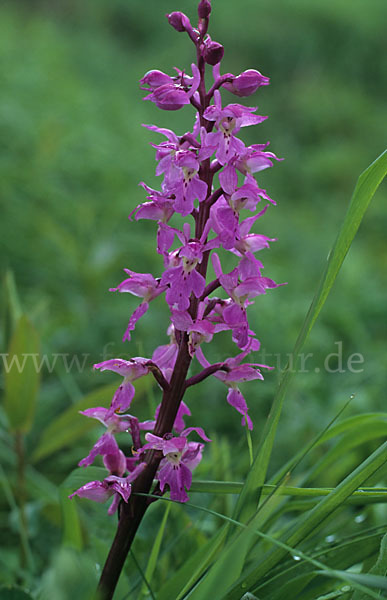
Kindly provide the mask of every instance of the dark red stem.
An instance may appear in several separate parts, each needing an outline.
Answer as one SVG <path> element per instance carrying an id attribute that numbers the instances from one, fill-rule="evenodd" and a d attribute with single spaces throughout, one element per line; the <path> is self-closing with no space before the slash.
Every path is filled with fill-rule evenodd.
<path id="1" fill-rule="evenodd" d="M 201 302 L 221 285 L 219 281 L 219 279 L 215 279 L 215 280 L 208 284 L 205 289 L 200 299 Z"/>
<path id="2" fill-rule="evenodd" d="M 157 382 L 164 391 L 168 390 L 169 388 L 169 384 L 167 380 L 165 378 L 163 374 L 157 365 L 151 361 L 150 361 L 146 364 L 150 372 L 154 377 Z"/>
<path id="3" fill-rule="evenodd" d="M 221 370 L 227 372 L 230 370 L 228 366 L 223 363 L 214 363 L 196 375 L 191 377 L 186 380 L 185 384 L 185 388 L 195 385 L 206 379 L 209 376 Z"/>

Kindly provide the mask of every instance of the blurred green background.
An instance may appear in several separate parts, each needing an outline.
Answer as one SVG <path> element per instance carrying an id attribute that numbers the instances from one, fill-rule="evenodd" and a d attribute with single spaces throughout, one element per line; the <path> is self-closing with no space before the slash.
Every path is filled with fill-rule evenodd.
<path id="1" fill-rule="evenodd" d="M 167 313 L 161 298 L 152 303 L 148 316 L 140 322 L 130 344 L 120 341 L 137 299 L 107 292 L 123 279 L 122 267 L 158 275 L 163 267 L 155 251 L 155 223 L 128 221 L 127 214 L 145 198 L 139 180 L 156 187 L 154 151 L 148 144 L 162 139 L 141 127 L 142 122 L 172 128 L 181 134 L 193 127 L 190 106 L 176 113 L 161 112 L 151 102 L 143 102 L 138 80 L 153 67 L 172 73 L 172 67 L 188 68 L 194 58 L 192 43 L 169 27 L 163 14 L 181 9 L 194 18 L 196 2 L 185 0 L 82 0 L 16 0 L 0 3 L 0 266 L 2 276 L 11 268 L 23 307 L 40 335 L 42 353 L 77 355 L 86 368 L 73 367 L 68 373 L 59 359 L 52 373 L 44 369 L 35 422 L 25 441 L 28 455 L 35 453 L 34 468 L 44 475 L 47 486 L 60 484 L 86 453 L 100 430 L 80 431 L 54 450 L 36 454 L 47 426 L 94 388 L 118 382 L 116 376 L 95 374 L 90 367 L 108 354 L 117 356 L 150 355 L 155 346 L 166 341 Z M 267 276 L 289 284 L 257 299 L 250 311 L 251 324 L 261 340 L 268 364 L 278 364 L 269 354 L 280 354 L 279 367 L 285 366 L 349 201 L 358 175 L 385 149 L 386 127 L 387 58 L 385 32 L 387 9 L 386 0 L 275 0 L 213 0 L 212 37 L 226 46 L 222 72 L 257 68 L 272 81 L 249 101 L 270 119 L 242 134 L 245 143 L 271 142 L 270 149 L 285 160 L 259 176 L 258 181 L 278 203 L 261 221 L 259 231 L 279 240 L 260 255 Z M 273 468 L 282 463 L 334 416 L 352 393 L 356 396 L 346 414 L 384 410 L 387 360 L 386 340 L 387 228 L 386 188 L 382 186 L 373 202 L 343 268 L 339 279 L 304 351 L 312 353 L 307 372 L 297 376 L 286 403 L 278 437 Z M 200 473 L 242 480 L 248 464 L 245 440 L 236 415 L 225 402 L 225 388 L 215 380 L 190 391 L 193 425 L 202 425 L 219 444 L 210 451 Z M 35 574 L 42 572 L 49 553 L 46 547 L 61 540 L 59 507 L 31 496 L 28 504 L 32 542 L 37 557 Z M 261 382 L 244 386 L 257 439 L 270 406 L 280 369 L 274 370 Z M 17 528 L 3 500 L 0 525 L 8 540 L 0 561 L 0 577 L 13 582 L 17 568 Z M 143 397 L 132 406 L 145 418 L 158 402 L 159 392 L 148 383 L 140 390 Z M 12 472 L 14 458 L 3 412 L 1 450 L 4 466 Z M 228 334 L 224 334 L 210 355 L 220 361 L 234 351 Z M 365 359 L 357 374 L 346 369 L 347 358 L 357 352 Z M 343 373 L 332 356 L 326 373 L 324 359 L 338 349 L 336 342 L 342 343 Z M 7 301 L 3 295 L 2 353 L 8 342 Z M 332 480 L 321 485 L 333 485 L 345 472 L 345 465 L 332 470 Z M 100 522 L 108 521 L 102 506 Z M 209 389 L 212 405 L 208 411 Z M 237 101 L 225 93 L 227 101 Z"/>

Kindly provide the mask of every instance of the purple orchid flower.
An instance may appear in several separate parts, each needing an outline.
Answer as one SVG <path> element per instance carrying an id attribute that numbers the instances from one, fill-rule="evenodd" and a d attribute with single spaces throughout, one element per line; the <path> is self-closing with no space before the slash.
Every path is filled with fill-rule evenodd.
<path id="1" fill-rule="evenodd" d="M 133 331 L 137 322 L 147 311 L 149 307 L 149 302 L 158 296 L 166 290 L 166 286 L 161 285 L 160 280 L 155 278 L 150 274 L 137 273 L 128 269 L 123 269 L 130 277 L 122 282 L 115 288 L 110 288 L 109 291 L 127 292 L 139 297 L 143 297 L 143 302 L 137 307 L 130 317 L 128 325 L 123 337 L 123 341 L 131 339 L 131 331 Z"/>
<path id="2" fill-rule="evenodd" d="M 202 317 L 206 307 L 205 303 L 201 302 L 198 309 L 198 318 L 194 321 L 187 311 L 181 311 L 171 310 L 171 318 L 175 328 L 181 331 L 185 331 L 189 334 L 188 347 L 190 356 L 193 357 L 197 348 L 201 343 L 205 342 L 207 343 L 211 341 L 216 330 L 214 325 L 207 319 Z"/>
<path id="3" fill-rule="evenodd" d="M 164 345 L 157 347 L 153 353 L 152 357 L 152 361 L 159 367 L 167 381 L 169 382 L 174 368 L 178 352 L 178 345 L 176 341 L 175 333 L 175 329 L 172 323 L 169 327 L 167 332 L 170 336 L 170 340 L 169 344 Z"/>
<path id="4" fill-rule="evenodd" d="M 236 356 L 225 360 L 224 365 L 228 368 L 216 372 L 212 375 L 228 386 L 227 402 L 242 415 L 242 426 L 247 425 L 251 431 L 253 428 L 253 424 L 248 414 L 248 407 L 245 399 L 238 385 L 238 383 L 260 379 L 264 380 L 259 368 L 273 369 L 273 367 L 258 363 L 247 363 L 241 364 L 242 360 L 253 350 L 259 349 L 259 342 L 256 340 L 251 340 L 245 350 Z M 206 368 L 211 366 L 200 348 L 196 351 L 196 356 L 201 365 Z"/>
<path id="5" fill-rule="evenodd" d="M 230 82 L 224 82 L 223 87 L 234 94 L 240 97 L 244 97 L 252 95 L 259 87 L 269 85 L 270 79 L 264 76 L 258 71 L 253 69 L 244 71 Z"/>
<path id="6" fill-rule="evenodd" d="M 224 53 L 224 48 L 221 44 L 217 42 L 212 40 L 208 34 L 204 42 L 203 55 L 204 61 L 208 64 L 215 66 L 217 64 L 222 60 Z"/>
<path id="7" fill-rule="evenodd" d="M 204 113 L 204 117 L 210 121 L 214 121 L 217 131 L 208 134 L 208 143 L 218 145 L 216 157 L 221 165 L 228 163 L 234 156 L 243 154 L 245 150 L 245 146 L 242 141 L 234 136 L 242 127 L 257 124 L 265 120 L 267 117 L 251 114 L 258 109 L 236 104 L 230 104 L 222 108 L 220 92 L 217 89 L 214 93 L 215 104 L 208 107 Z"/>
<path id="8" fill-rule="evenodd" d="M 150 94 L 143 99 L 146 100 L 151 100 L 160 108 L 164 110 L 177 110 L 190 103 L 189 95 L 182 89 L 173 84 L 166 84 L 157 88 Z"/>
<path id="9" fill-rule="evenodd" d="M 252 175 L 252 174 L 273 166 L 273 160 L 280 161 L 284 160 L 278 157 L 273 153 L 264 151 L 269 144 L 269 141 L 265 144 L 256 144 L 248 147 L 244 153 L 235 159 L 235 166 L 243 175 Z"/>
<path id="10" fill-rule="evenodd" d="M 83 459 L 79 462 L 79 466 L 90 466 L 94 461 L 97 455 L 102 455 L 105 466 L 110 470 L 111 474 L 122 476 L 125 470 L 121 468 L 126 464 L 126 460 L 115 439 L 114 434 L 130 430 L 133 438 L 133 429 L 149 430 L 153 429 L 154 423 L 147 421 L 139 423 L 137 418 L 128 414 L 120 415 L 112 411 L 112 408 L 97 407 L 88 409 L 79 412 L 87 417 L 97 419 L 108 429 L 97 441 L 91 450 L 88 456 Z"/>
<path id="11" fill-rule="evenodd" d="M 227 250 L 231 251 L 238 256 L 244 256 L 248 252 L 255 252 L 263 248 L 269 247 L 269 242 L 277 240 L 258 234 L 248 234 L 255 221 L 265 214 L 267 206 L 258 214 L 239 223 L 239 211 L 231 207 L 229 203 L 222 195 L 211 209 L 211 223 L 213 230 L 217 233 L 217 237 L 210 241 L 212 249 L 220 245 Z"/>
<path id="12" fill-rule="evenodd" d="M 183 216 L 186 216 L 191 213 L 194 207 L 194 200 L 198 199 L 200 203 L 206 198 L 208 189 L 207 184 L 199 178 L 198 174 L 199 168 L 199 163 L 193 154 L 187 151 L 181 152 L 176 155 L 175 164 L 183 171 L 183 178 L 176 182 L 170 189 L 176 198 L 174 205 L 175 210 Z"/>
<path id="13" fill-rule="evenodd" d="M 224 196 L 221 196 L 211 208 L 210 216 L 212 229 L 214 230 L 217 235 L 216 239 L 223 248 L 230 250 L 234 248 L 239 232 L 239 216 L 237 211 L 230 206 Z M 215 248 L 215 240 L 211 243 Z"/>
<path id="14" fill-rule="evenodd" d="M 143 470 L 146 466 L 146 463 L 141 463 L 126 477 L 121 477 L 114 475 L 110 475 L 102 481 L 93 481 L 86 484 L 71 494 L 68 498 L 72 499 L 76 495 L 82 498 L 86 498 L 101 503 L 106 502 L 110 497 L 114 495 L 114 498 L 112 503 L 108 510 L 108 514 L 110 515 L 114 514 L 118 507 L 119 502 L 121 498 L 127 503 L 131 494 L 132 485 L 131 484 Z"/>
<path id="15" fill-rule="evenodd" d="M 164 178 L 162 186 L 164 195 L 174 199 L 174 210 L 185 216 L 192 212 L 194 200 L 198 199 L 200 203 L 206 198 L 208 189 L 207 184 L 199 178 L 198 173 L 200 165 L 196 153 L 196 148 L 191 149 L 189 142 L 185 142 L 181 143 L 176 136 L 171 136 L 168 130 L 156 128 L 152 126 L 147 127 L 168 136 L 168 141 L 154 146 L 157 150 L 155 158 L 159 161 L 156 170 L 156 175 L 164 174 Z"/>
<path id="16" fill-rule="evenodd" d="M 116 464 L 120 464 L 121 460 L 120 450 L 116 441 L 115 437 L 109 431 L 100 437 L 94 445 L 91 450 L 89 454 L 79 462 L 79 466 L 85 467 L 90 466 L 98 455 L 105 456 L 109 455 L 114 456 L 114 460 Z"/>
<path id="17" fill-rule="evenodd" d="M 258 202 L 263 199 L 276 206 L 276 203 L 267 193 L 264 189 L 259 188 L 257 183 L 253 177 L 247 176 L 242 186 L 238 187 L 229 199 L 230 206 L 239 212 L 243 208 L 253 211 L 255 210 Z"/>
<path id="18" fill-rule="evenodd" d="M 140 88 L 149 91 L 154 90 L 166 84 L 174 84 L 173 78 L 163 72 L 158 70 L 149 70 L 140 81 L 141 85 Z"/>
<path id="19" fill-rule="evenodd" d="M 94 368 L 102 371 L 109 370 L 115 372 L 124 377 L 123 383 L 119 386 L 114 395 L 112 400 L 110 409 L 112 413 L 116 412 L 123 412 L 129 408 L 135 393 L 135 388 L 131 382 L 145 375 L 150 371 L 147 365 L 148 359 L 140 357 L 136 357 L 127 361 L 119 358 L 117 359 L 110 359 L 94 365 Z"/>
<path id="20" fill-rule="evenodd" d="M 246 306 L 247 300 L 258 295 L 265 294 L 267 289 L 278 287 L 284 284 L 277 284 L 272 280 L 266 277 L 262 277 L 260 273 L 256 273 L 254 277 L 249 277 L 245 279 L 241 278 L 240 269 L 241 268 L 237 267 L 227 274 L 223 274 L 219 258 L 217 254 L 213 252 L 212 257 L 213 266 L 221 285 L 230 296 L 233 301 L 241 306 Z M 259 245 L 263 243 L 259 237 Z M 261 263 L 257 261 L 258 264 L 262 267 Z"/>
<path id="21" fill-rule="evenodd" d="M 164 223 L 168 223 L 168 222 L 175 212 L 173 207 L 174 203 L 174 199 L 147 186 L 144 182 L 140 182 L 140 184 L 148 193 L 147 199 L 151 201 L 142 203 L 136 206 L 130 214 L 129 217 L 130 220 L 134 215 L 135 220 L 144 219 L 153 220 Z"/>
<path id="22" fill-rule="evenodd" d="M 104 465 L 111 475 L 122 477 L 125 473 L 127 469 L 127 459 L 121 449 L 118 453 L 108 454 L 103 455 L 103 461 Z"/>
<path id="23" fill-rule="evenodd" d="M 244 208 L 254 211 L 258 202 L 262 199 L 266 200 L 275 205 L 275 201 L 271 199 L 265 191 L 259 187 L 255 179 L 251 175 L 247 174 L 243 185 L 238 187 L 237 160 L 231 159 L 230 163 L 225 167 L 219 175 L 219 180 L 224 192 L 224 196 L 227 200 L 231 208 L 237 212 Z"/>
<path id="24" fill-rule="evenodd" d="M 157 107 L 166 110 L 177 110 L 190 103 L 190 99 L 196 91 L 200 83 L 200 74 L 198 68 L 195 64 L 191 64 L 192 68 L 193 77 L 190 89 L 184 89 L 182 78 L 178 81 L 179 78 L 170 78 L 171 82 L 159 76 L 157 78 L 149 75 L 149 71 L 141 80 L 141 83 L 146 83 L 151 90 L 151 93 L 144 97 L 144 100 L 149 100 L 155 103 Z M 150 80 L 154 86 L 157 80 L 155 79 L 167 81 L 158 87 L 150 87 Z"/>
<path id="25" fill-rule="evenodd" d="M 186 490 L 189 490 L 192 482 L 192 471 L 201 460 L 201 454 L 204 444 L 193 442 L 188 442 L 187 437 L 192 431 L 196 431 L 201 438 L 207 442 L 211 441 L 206 435 L 202 428 L 195 427 L 191 427 L 182 431 L 179 437 L 172 437 L 170 433 L 162 438 L 150 433 L 146 433 L 145 437 L 148 443 L 142 447 L 142 451 L 153 449 L 162 451 L 164 458 L 161 462 L 156 476 L 159 482 L 162 493 L 167 483 L 169 487 L 171 499 L 181 502 L 185 502 L 189 500 Z"/>
<path id="26" fill-rule="evenodd" d="M 206 246 L 203 242 L 207 235 L 207 230 L 204 231 L 201 240 L 190 240 L 190 227 L 186 222 L 183 233 L 176 231 L 184 245 L 176 252 L 179 259 L 179 264 L 168 269 L 162 274 L 161 283 L 169 286 L 166 295 L 166 300 L 170 307 L 179 311 L 184 311 L 189 309 L 191 292 L 197 299 L 202 295 L 205 287 L 205 278 L 196 270 L 196 266 L 201 263 Z"/>
<path id="27" fill-rule="evenodd" d="M 192 29 L 192 27 L 189 18 L 183 13 L 179 11 L 174 11 L 174 12 L 167 14 L 167 18 L 170 25 L 179 32 L 183 32 Z"/>

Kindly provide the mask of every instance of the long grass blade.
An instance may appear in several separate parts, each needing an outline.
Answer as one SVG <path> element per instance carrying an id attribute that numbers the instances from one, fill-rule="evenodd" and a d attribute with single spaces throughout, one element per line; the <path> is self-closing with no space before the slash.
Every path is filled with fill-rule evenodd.
<path id="1" fill-rule="evenodd" d="M 149 591 L 148 586 L 145 582 L 151 582 L 157 563 L 160 551 L 162 541 L 164 533 L 170 510 L 172 505 L 167 503 L 166 509 L 154 542 L 152 548 L 147 565 L 145 572 L 145 580 L 142 586 L 140 598 L 148 597 Z"/>

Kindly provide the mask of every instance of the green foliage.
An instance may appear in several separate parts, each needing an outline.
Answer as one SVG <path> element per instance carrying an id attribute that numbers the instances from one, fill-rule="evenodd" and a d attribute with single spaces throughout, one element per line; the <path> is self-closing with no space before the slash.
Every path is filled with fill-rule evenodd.
<path id="1" fill-rule="evenodd" d="M 39 372 L 33 359 L 39 360 L 39 338 L 30 321 L 23 315 L 17 321 L 10 343 L 8 355 L 8 367 L 5 373 L 5 384 L 4 407 L 11 431 L 26 432 L 31 428 L 34 418 L 36 401 L 39 385 Z"/>
<path id="2" fill-rule="evenodd" d="M 92 559 L 88 556 L 67 548 L 62 548 L 53 558 L 52 563 L 44 576 L 39 594 L 39 600 L 50 600 L 54 598 L 57 600 L 94 600 L 97 581 L 97 576 Z"/>

